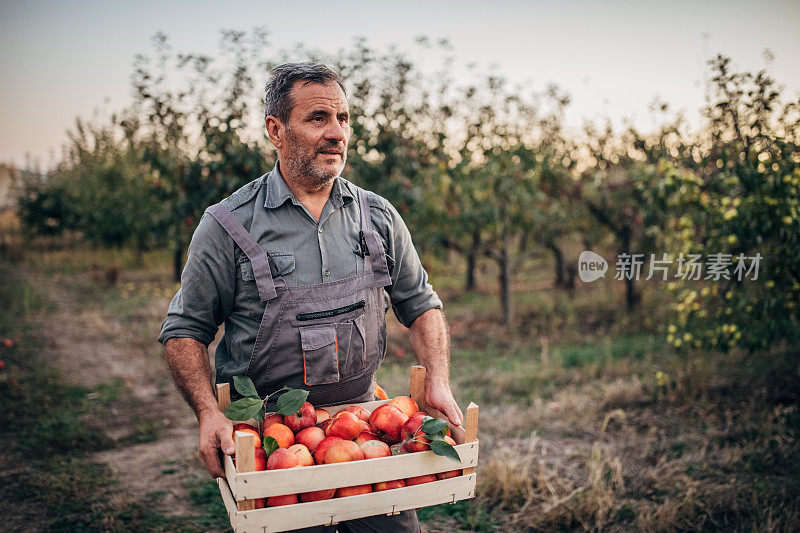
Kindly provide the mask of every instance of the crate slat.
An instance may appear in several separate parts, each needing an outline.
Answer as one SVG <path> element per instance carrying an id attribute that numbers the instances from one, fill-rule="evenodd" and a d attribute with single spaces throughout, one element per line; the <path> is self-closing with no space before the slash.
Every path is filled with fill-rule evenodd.
<path id="1" fill-rule="evenodd" d="M 219 479 L 220 488 L 233 529 L 238 533 L 276 532 L 305 527 L 333 524 L 347 520 L 382 514 L 390 514 L 405 510 L 445 503 L 454 503 L 461 500 L 474 497 L 476 474 L 472 474 L 415 486 L 329 500 L 248 511 L 237 511 L 235 502 L 225 479 Z"/>
<path id="2" fill-rule="evenodd" d="M 455 446 L 462 460 L 459 464 L 448 458 L 437 455 L 430 451 L 410 453 L 389 457 L 334 464 L 312 466 L 281 470 L 274 470 L 236 474 L 230 456 L 225 457 L 229 485 L 236 501 L 265 497 L 372 483 L 460 469 L 473 468 L 477 465 L 479 448 L 478 441 Z"/>

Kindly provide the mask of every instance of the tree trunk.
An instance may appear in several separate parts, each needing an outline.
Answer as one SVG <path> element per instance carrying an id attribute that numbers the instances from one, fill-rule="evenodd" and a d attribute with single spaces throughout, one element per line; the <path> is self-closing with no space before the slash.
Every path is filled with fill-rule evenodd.
<path id="1" fill-rule="evenodd" d="M 510 241 L 509 237 L 505 236 L 502 241 L 500 255 L 500 292 L 502 312 L 505 325 L 510 329 L 514 326 L 514 309 L 512 293 L 513 267 L 511 258 Z"/>
<path id="2" fill-rule="evenodd" d="M 474 232 L 472 236 L 472 242 L 467 254 L 467 267 L 465 287 L 465 291 L 473 291 L 476 287 L 476 276 L 477 262 L 480 250 L 480 236 L 479 232 Z"/>
<path id="3" fill-rule="evenodd" d="M 634 310 L 639 300 L 639 295 L 636 293 L 634 271 L 632 270 L 629 274 L 625 276 L 626 298 L 626 306 L 629 313 Z M 631 237 L 629 228 L 625 228 L 622 237 L 622 252 L 633 255 L 631 251 Z"/>
<path id="4" fill-rule="evenodd" d="M 564 271 L 564 259 L 562 251 L 560 249 L 556 244 L 554 240 L 551 239 L 546 242 L 546 247 L 553 253 L 555 261 L 555 286 L 558 288 L 562 288 L 566 286 Z"/>
<path id="5" fill-rule="evenodd" d="M 174 244 L 173 257 L 173 277 L 174 281 L 179 282 L 181 281 L 181 277 L 183 266 L 184 242 L 182 234 L 178 229 Z"/>

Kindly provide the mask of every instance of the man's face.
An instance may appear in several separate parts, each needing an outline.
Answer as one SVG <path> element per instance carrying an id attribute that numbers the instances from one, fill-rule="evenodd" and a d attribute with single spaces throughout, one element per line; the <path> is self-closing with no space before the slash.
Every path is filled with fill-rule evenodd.
<path id="1" fill-rule="evenodd" d="M 345 165 L 347 149 L 350 133 L 348 103 L 344 93 L 336 83 L 320 84 L 297 81 L 290 94 L 294 105 L 282 136 L 282 147 L 279 151 L 282 172 L 287 179 L 297 180 L 302 185 L 309 188 L 322 188 L 341 173 Z"/>

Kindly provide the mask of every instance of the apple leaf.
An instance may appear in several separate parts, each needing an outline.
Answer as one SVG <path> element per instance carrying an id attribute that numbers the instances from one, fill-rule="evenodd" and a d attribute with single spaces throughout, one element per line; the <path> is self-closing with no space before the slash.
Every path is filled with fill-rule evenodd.
<path id="1" fill-rule="evenodd" d="M 242 421 L 257 417 L 262 408 L 263 402 L 260 398 L 244 397 L 230 404 L 225 411 L 225 415 L 228 419 L 236 421 Z"/>
<path id="2" fill-rule="evenodd" d="M 269 457 L 275 450 L 279 448 L 279 445 L 275 438 L 268 435 L 263 438 L 262 442 L 262 446 L 266 453 L 266 456 Z"/>
<path id="3" fill-rule="evenodd" d="M 298 412 L 308 396 L 309 391 L 301 389 L 290 389 L 281 395 L 276 402 L 276 413 L 286 416 L 292 415 Z"/>
<path id="4" fill-rule="evenodd" d="M 426 418 L 421 427 L 422 431 L 429 435 L 437 434 L 441 434 L 447 427 L 447 422 L 444 420 L 436 418 Z"/>
<path id="5" fill-rule="evenodd" d="M 457 462 L 461 461 L 460 457 L 454 447 L 445 441 L 441 440 L 432 440 L 430 444 L 432 450 L 435 454 L 447 457 Z"/>
<path id="6" fill-rule="evenodd" d="M 237 376 L 239 375 L 233 377 L 233 382 L 235 390 L 244 397 L 248 397 L 259 398 L 258 393 L 252 381 L 249 377 L 245 376 Z"/>

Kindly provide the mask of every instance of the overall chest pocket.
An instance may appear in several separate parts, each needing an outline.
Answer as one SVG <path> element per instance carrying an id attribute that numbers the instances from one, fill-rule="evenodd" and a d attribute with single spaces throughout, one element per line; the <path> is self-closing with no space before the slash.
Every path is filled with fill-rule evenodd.
<path id="1" fill-rule="evenodd" d="M 364 300 L 350 305 L 332 309 L 298 314 L 296 318 L 299 323 L 324 319 L 335 319 L 343 315 L 350 315 L 346 318 L 330 323 L 299 326 L 300 337 L 303 359 L 304 382 L 309 386 L 335 383 L 353 376 L 362 371 L 365 365 Z"/>

